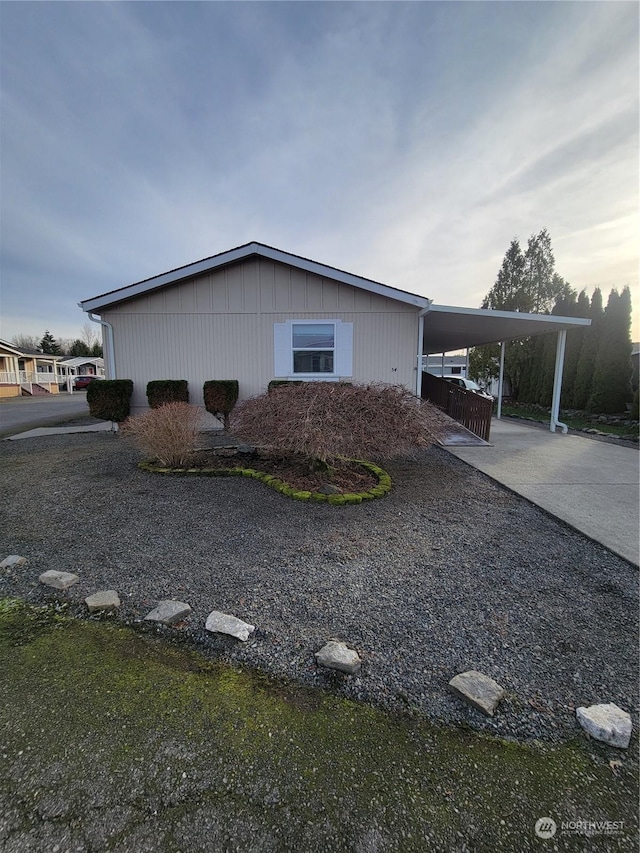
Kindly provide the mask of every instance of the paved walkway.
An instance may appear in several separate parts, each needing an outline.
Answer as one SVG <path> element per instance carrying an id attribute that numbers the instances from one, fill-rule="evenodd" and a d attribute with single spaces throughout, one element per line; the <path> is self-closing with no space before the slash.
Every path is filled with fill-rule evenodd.
<path id="1" fill-rule="evenodd" d="M 639 562 L 639 453 L 637 448 L 621 446 L 572 435 L 566 435 L 494 418 L 491 429 L 491 445 L 475 447 L 446 447 L 448 451 L 549 512 L 637 566 Z"/>
<path id="2" fill-rule="evenodd" d="M 10 436 L 7 436 L 5 440 L 11 440 L 11 441 L 44 436 L 70 434 L 82 432 L 102 432 L 111 431 L 112 427 L 111 421 L 82 426 L 54 427 L 49 428 L 43 427 L 36 428 Z"/>

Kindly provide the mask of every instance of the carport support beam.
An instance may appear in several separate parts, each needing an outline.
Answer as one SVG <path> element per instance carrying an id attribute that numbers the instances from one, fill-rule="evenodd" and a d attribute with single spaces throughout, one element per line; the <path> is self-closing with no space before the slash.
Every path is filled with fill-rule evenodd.
<path id="1" fill-rule="evenodd" d="M 550 431 L 554 433 L 558 425 L 565 435 L 568 431 L 567 425 L 559 421 L 559 411 L 562 382 L 564 360 L 566 341 L 566 329 L 558 330 L 553 390 L 550 423 Z"/>
<path id="2" fill-rule="evenodd" d="M 501 419 L 502 403 L 503 389 L 504 367 L 505 343 L 503 340 L 500 345 L 501 348 L 500 353 L 499 376 L 498 385 L 497 419 Z"/>

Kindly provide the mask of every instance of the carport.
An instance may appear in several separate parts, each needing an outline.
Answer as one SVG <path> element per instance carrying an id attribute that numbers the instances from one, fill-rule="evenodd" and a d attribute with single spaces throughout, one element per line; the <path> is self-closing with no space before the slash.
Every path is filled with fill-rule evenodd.
<path id="1" fill-rule="evenodd" d="M 564 434 L 568 431 L 567 426 L 559 421 L 560 398 L 567 330 L 571 328 L 589 326 L 592 321 L 588 319 L 551 315 L 446 306 L 430 303 L 420 314 L 419 342 L 421 351 L 418 355 L 417 397 L 421 395 L 422 375 L 422 356 L 437 354 L 488 344 L 501 343 L 497 418 L 501 415 L 505 344 L 510 341 L 552 332 L 557 332 L 556 354 L 550 424 L 551 433 L 559 426 Z"/>

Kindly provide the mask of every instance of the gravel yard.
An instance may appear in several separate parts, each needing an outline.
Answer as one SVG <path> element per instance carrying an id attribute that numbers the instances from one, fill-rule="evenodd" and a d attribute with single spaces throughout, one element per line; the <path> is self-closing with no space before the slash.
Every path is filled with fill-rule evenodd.
<path id="1" fill-rule="evenodd" d="M 578 733 L 574 707 L 612 701 L 632 713 L 637 733 L 637 569 L 546 515 L 438 447 L 421 453 L 416 460 L 385 465 L 395 484 L 388 498 L 349 508 L 291 501 L 256 482 L 240 478 L 173 477 L 146 474 L 136 469 L 139 453 L 120 437 L 94 433 L 0 443 L 0 468 L 6 496 L 0 514 L 0 558 L 16 552 L 30 559 L 27 567 L 5 571 L 0 580 L 0 596 L 19 596 L 35 604 L 56 597 L 84 612 L 83 598 L 99 589 L 117 589 L 123 602 L 118 618 L 135 624 L 164 597 L 188 602 L 194 611 L 183 627 L 161 632 L 193 642 L 209 654 L 392 709 L 413 708 L 431 719 L 523 739 L 568 739 Z M 453 675 L 467 669 L 481 669 L 509 691 L 493 719 L 486 719 L 454 697 L 446 686 Z M 364 662 L 359 676 L 345 677 L 316 669 L 313 654 L 331 637 L 357 649 Z M 247 644 L 204 632 L 204 620 L 213 608 L 235 615 L 258 627 Z M 82 579 L 66 593 L 56 593 L 37 584 L 38 575 L 49 569 L 73 571 Z"/>

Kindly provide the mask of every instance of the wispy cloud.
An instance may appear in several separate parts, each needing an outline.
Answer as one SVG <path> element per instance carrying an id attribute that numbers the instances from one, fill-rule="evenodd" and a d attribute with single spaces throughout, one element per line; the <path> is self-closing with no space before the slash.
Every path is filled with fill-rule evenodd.
<path id="1" fill-rule="evenodd" d="M 477 305 L 492 284 L 509 241 L 547 227 L 552 235 L 559 272 L 577 287 L 637 285 L 638 13 L 633 3 L 437 3 L 168 3 L 158 4 L 3 4 L 2 83 L 2 336 L 50 327 L 66 337 L 83 323 L 76 301 L 254 239 L 451 303 Z"/>

